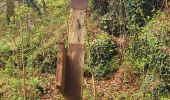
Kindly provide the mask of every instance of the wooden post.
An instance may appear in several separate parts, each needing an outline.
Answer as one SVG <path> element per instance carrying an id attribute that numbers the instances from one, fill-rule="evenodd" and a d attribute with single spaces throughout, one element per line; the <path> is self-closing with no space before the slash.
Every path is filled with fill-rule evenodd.
<path id="1" fill-rule="evenodd" d="M 87 6 L 87 0 L 72 0 L 72 4 L 71 15 L 69 21 L 69 27 L 68 40 L 68 44 L 67 61 L 66 73 L 65 82 L 65 99 L 68 100 L 82 100 L 83 88 L 82 90 L 83 76 L 84 56 L 84 36 L 86 32 L 85 21 L 85 17 Z"/>
<path id="2" fill-rule="evenodd" d="M 66 48 L 64 46 L 64 38 L 62 34 L 59 36 L 58 46 L 57 61 L 57 66 L 56 79 L 56 83 L 57 87 L 62 94 L 64 95 L 65 85 L 65 77 L 66 63 Z"/>

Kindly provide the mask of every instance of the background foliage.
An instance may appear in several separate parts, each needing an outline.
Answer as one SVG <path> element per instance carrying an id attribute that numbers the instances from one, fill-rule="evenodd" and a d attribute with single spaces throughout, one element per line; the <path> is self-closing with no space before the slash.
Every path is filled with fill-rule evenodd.
<path id="1" fill-rule="evenodd" d="M 86 21 L 87 29 L 86 50 L 84 73 L 86 77 L 83 85 L 84 91 L 84 99 L 92 99 L 94 98 L 92 94 L 91 73 L 94 72 L 97 92 L 96 93 L 98 99 L 135 99 L 151 100 L 152 99 L 169 100 L 170 86 L 170 59 L 169 55 L 170 41 L 170 13 L 169 8 L 166 8 L 164 0 L 89 0 L 89 9 Z M 26 87 L 28 99 L 40 99 L 40 97 L 52 97 L 56 99 L 63 97 L 57 93 L 54 86 L 55 82 L 56 66 L 57 59 L 56 57 L 58 45 L 57 43 L 59 34 L 68 32 L 68 21 L 70 10 L 70 1 L 65 2 L 64 0 L 29 0 L 29 2 L 15 2 L 12 0 L 1 0 L 0 3 L 0 75 L 0 99 L 15 100 L 24 100 L 23 96 L 22 65 L 22 42 L 24 45 L 24 57 L 26 69 Z M 122 40 L 126 42 L 127 46 L 125 47 L 122 46 Z M 115 36 L 118 41 L 113 39 Z M 168 1 L 168 6 L 170 6 L 170 2 Z"/>

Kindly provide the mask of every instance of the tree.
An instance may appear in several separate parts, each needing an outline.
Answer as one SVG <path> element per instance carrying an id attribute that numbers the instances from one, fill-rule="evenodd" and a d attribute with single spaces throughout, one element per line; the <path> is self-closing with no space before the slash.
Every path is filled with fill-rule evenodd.
<path id="1" fill-rule="evenodd" d="M 37 4 L 36 0 L 20 0 L 21 2 L 26 3 L 28 7 L 32 7 L 38 14 L 41 18 L 42 15 L 42 12 L 41 11 Z M 44 4 L 43 3 L 43 5 L 44 5 Z"/>
<path id="2" fill-rule="evenodd" d="M 16 0 L 6 0 L 6 18 L 8 25 L 11 21 L 11 17 L 14 16 L 15 1 Z M 22 3 L 26 3 L 28 7 L 32 7 L 38 14 L 41 18 L 42 17 L 42 13 L 39 7 L 38 6 L 36 1 L 34 0 L 18 0 Z M 43 3 L 44 11 L 45 9 L 45 4 L 44 0 L 42 1 Z"/>
<path id="3" fill-rule="evenodd" d="M 11 18 L 14 14 L 14 7 L 15 3 L 14 5 L 14 0 L 7 0 L 6 3 L 6 18 L 8 25 L 11 21 Z"/>

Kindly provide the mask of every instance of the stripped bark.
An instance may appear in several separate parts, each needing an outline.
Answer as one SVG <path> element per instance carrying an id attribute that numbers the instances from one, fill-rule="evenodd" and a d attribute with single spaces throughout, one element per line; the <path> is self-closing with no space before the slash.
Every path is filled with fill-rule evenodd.
<path id="1" fill-rule="evenodd" d="M 65 91 L 65 99 L 68 100 L 82 100 L 83 91 L 82 86 L 83 79 L 83 75 L 84 57 L 84 36 L 86 32 L 85 22 L 85 18 L 86 10 L 78 10 L 72 9 L 70 19 L 68 38 L 68 44 L 69 42 L 67 57 L 67 63 L 66 74 Z"/>

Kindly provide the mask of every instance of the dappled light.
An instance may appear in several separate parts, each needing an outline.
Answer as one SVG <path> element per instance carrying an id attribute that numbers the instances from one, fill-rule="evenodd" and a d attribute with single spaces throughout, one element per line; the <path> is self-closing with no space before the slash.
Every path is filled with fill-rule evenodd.
<path id="1" fill-rule="evenodd" d="M 0 0 L 0 100 L 170 100 L 170 0 Z"/>

